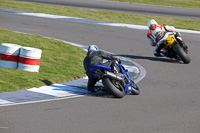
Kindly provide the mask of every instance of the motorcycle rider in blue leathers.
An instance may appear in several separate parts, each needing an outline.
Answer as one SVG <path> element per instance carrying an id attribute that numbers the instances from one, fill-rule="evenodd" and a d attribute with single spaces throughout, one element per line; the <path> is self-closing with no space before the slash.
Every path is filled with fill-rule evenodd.
<path id="1" fill-rule="evenodd" d="M 86 74 L 88 77 L 88 81 L 87 85 L 88 91 L 93 92 L 95 92 L 99 90 L 99 86 L 95 86 L 95 85 L 97 82 L 97 81 L 94 76 L 90 73 L 89 69 L 94 65 L 102 65 L 109 66 L 113 67 L 115 65 L 115 61 L 119 61 L 120 60 L 119 58 L 114 56 L 110 54 L 108 54 L 102 51 L 98 50 L 98 47 L 95 45 L 90 45 L 88 48 L 88 52 L 86 57 L 85 58 L 83 62 L 86 73 Z M 103 59 L 109 60 L 107 62 L 103 63 Z"/>

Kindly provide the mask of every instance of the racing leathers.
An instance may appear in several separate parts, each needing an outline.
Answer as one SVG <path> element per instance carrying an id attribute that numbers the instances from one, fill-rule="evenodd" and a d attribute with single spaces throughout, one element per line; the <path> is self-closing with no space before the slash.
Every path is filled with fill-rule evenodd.
<path id="1" fill-rule="evenodd" d="M 174 33 L 175 29 L 173 26 L 169 26 L 164 24 L 152 24 L 149 28 L 149 29 L 147 33 L 147 37 L 149 41 L 149 43 L 151 46 L 155 46 L 154 53 L 155 56 L 165 56 L 169 57 L 168 53 L 166 52 L 161 51 L 161 50 L 164 46 L 164 43 L 167 38 L 171 35 L 175 35 L 176 38 L 180 45 L 186 48 L 187 50 L 187 46 L 184 41 L 183 43 L 181 36 L 180 37 L 180 33 L 176 32 L 175 31 Z"/>
<path id="2" fill-rule="evenodd" d="M 119 58 L 114 56 L 110 54 L 108 54 L 102 51 L 89 51 L 83 62 L 86 73 L 86 74 L 88 77 L 88 83 L 87 85 L 88 91 L 95 92 L 95 90 L 97 87 L 95 85 L 97 81 L 94 77 L 90 72 L 89 69 L 94 65 L 100 65 L 111 66 L 111 67 L 113 66 L 115 61 L 119 61 L 120 60 Z M 103 63 L 103 59 L 109 60 L 107 62 Z"/>

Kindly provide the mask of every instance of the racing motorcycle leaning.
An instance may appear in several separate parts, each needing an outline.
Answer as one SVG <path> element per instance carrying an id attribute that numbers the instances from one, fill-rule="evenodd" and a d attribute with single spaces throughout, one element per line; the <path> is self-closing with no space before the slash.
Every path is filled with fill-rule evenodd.
<path id="1" fill-rule="evenodd" d="M 174 34 L 170 34 L 172 35 L 169 35 L 167 39 L 166 39 L 164 43 L 164 47 L 163 49 L 170 55 L 167 57 L 174 58 L 179 61 L 181 61 L 186 64 L 189 64 L 191 60 L 191 59 L 188 55 L 188 49 L 183 47 L 183 46 L 180 45 L 176 38 Z"/>
<path id="2" fill-rule="evenodd" d="M 134 95 L 138 95 L 140 94 L 140 90 L 136 84 L 135 85 L 134 81 L 129 78 L 128 72 L 121 63 L 121 61 L 117 62 L 116 60 L 114 67 L 112 68 L 108 66 L 100 65 L 95 65 L 90 68 L 90 71 L 97 81 L 102 80 L 102 83 L 106 90 L 108 92 L 113 95 L 113 96 L 117 98 L 121 98 L 125 96 L 125 94 L 130 93 L 131 93 Z"/>

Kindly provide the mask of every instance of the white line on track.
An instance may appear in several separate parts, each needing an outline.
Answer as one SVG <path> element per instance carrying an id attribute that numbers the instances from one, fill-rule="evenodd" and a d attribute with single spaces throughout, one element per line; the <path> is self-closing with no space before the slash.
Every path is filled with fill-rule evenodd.
<path id="1" fill-rule="evenodd" d="M 46 18 L 55 19 L 59 19 L 73 21 L 89 23 L 97 24 L 102 25 L 112 26 L 119 27 L 124 27 L 134 29 L 144 30 L 148 30 L 148 27 L 147 26 L 139 25 L 128 24 L 118 23 L 110 22 L 100 21 L 92 20 L 81 18 L 65 16 L 54 15 L 42 13 L 38 13 L 22 11 L 9 9 L 0 8 L 0 11 L 3 12 L 7 12 L 21 15 L 32 16 Z M 200 31 L 189 30 L 185 29 L 176 29 L 177 32 L 187 33 L 200 34 Z"/>
<path id="2" fill-rule="evenodd" d="M 39 103 L 43 102 L 54 101 L 68 99 L 80 97 L 85 96 L 90 94 L 81 94 L 83 95 L 78 95 L 67 97 L 54 98 L 50 99 L 41 100 L 33 101 L 24 102 L 18 103 L 11 103 L 0 105 L 0 107 L 3 106 L 7 106 L 20 105 L 28 104 L 35 103 Z"/>
<path id="3" fill-rule="evenodd" d="M 140 25 L 126 24 L 120 23 L 108 22 L 100 21 L 90 20 L 82 18 L 71 17 L 65 16 L 61 16 L 48 14 L 40 13 L 15 13 L 17 14 L 31 16 L 33 16 L 45 18 L 57 19 L 61 19 L 65 20 L 64 19 L 68 20 L 75 21 L 90 23 L 102 25 L 113 26 L 118 27 L 122 27 L 134 29 L 144 30 L 148 30 L 148 27 L 146 26 Z M 183 29 L 176 29 L 177 32 L 187 33 L 200 34 L 200 31 L 189 30 Z"/>

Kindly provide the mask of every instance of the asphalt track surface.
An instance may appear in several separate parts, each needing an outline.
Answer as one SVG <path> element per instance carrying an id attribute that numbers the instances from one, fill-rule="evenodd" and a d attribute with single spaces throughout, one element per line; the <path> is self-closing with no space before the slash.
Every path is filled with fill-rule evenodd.
<path id="1" fill-rule="evenodd" d="M 15 0 L 18 1 L 22 1 L 39 3 L 56 5 L 61 6 L 65 6 L 83 8 L 95 10 L 105 10 L 123 12 L 137 14 L 142 14 L 154 16 L 174 17 L 184 18 L 195 19 L 200 19 L 200 9 L 182 8 L 178 7 L 164 6 L 151 5 L 134 3 L 130 3 L 126 2 L 126 3 L 112 1 L 100 0 Z"/>
<path id="2" fill-rule="evenodd" d="M 189 47 L 189 54 L 192 60 L 190 64 L 183 64 L 164 58 L 157 58 L 153 56 L 153 48 L 149 46 L 146 37 L 146 30 L 141 30 L 84 23 L 35 17 L 19 15 L 8 13 L 0 12 L 0 28 L 5 28 L 11 30 L 33 34 L 38 34 L 49 37 L 60 39 L 85 45 L 96 44 L 102 49 L 128 58 L 142 65 L 146 70 L 147 74 L 145 78 L 137 84 L 141 90 L 141 94 L 137 96 L 128 95 L 121 99 L 115 99 L 99 95 L 97 96 L 87 96 L 78 98 L 55 101 L 4 107 L 0 107 L 0 132 L 7 133 L 64 133 L 98 133 L 102 132 L 115 133 L 167 133 L 171 132 L 180 133 L 199 133 L 200 129 L 200 103 L 199 94 L 200 96 L 199 79 L 200 75 L 199 68 L 200 62 L 199 58 L 200 42 L 200 34 L 190 34 L 182 33 L 183 38 Z"/>

